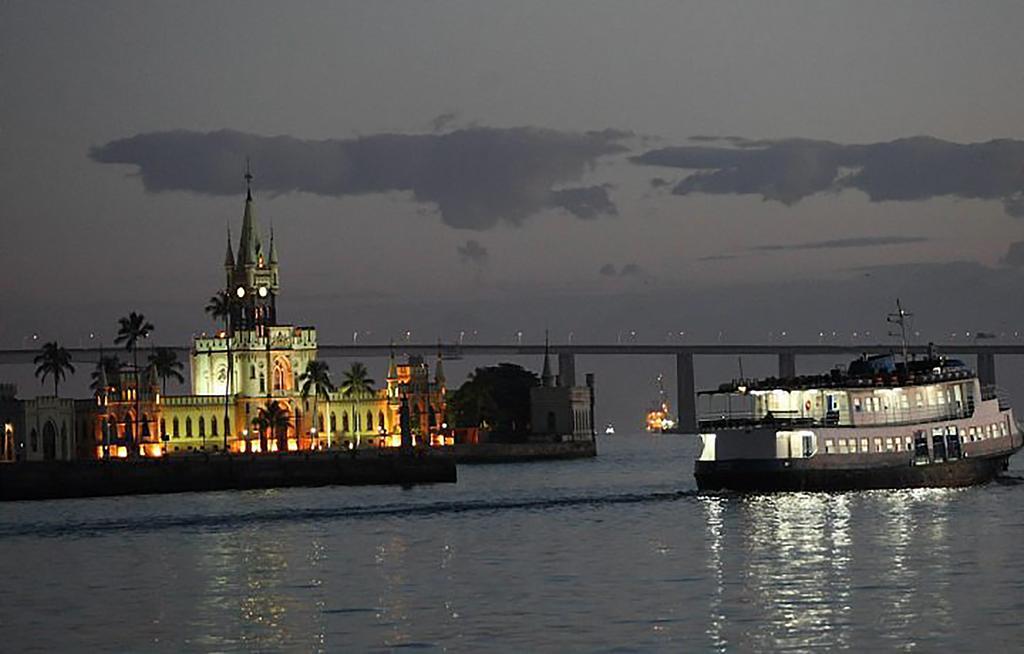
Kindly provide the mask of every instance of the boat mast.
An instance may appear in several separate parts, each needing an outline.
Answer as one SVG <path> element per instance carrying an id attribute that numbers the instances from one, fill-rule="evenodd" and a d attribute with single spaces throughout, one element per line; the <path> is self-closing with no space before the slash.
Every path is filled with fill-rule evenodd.
<path id="1" fill-rule="evenodd" d="M 906 328 L 906 319 L 914 315 L 902 309 L 900 299 L 896 299 L 897 312 L 888 314 L 887 318 L 887 322 L 899 325 L 900 330 L 899 334 L 892 332 L 889 333 L 890 336 L 900 336 L 902 349 L 902 354 L 905 370 L 909 370 L 908 342 Z"/>

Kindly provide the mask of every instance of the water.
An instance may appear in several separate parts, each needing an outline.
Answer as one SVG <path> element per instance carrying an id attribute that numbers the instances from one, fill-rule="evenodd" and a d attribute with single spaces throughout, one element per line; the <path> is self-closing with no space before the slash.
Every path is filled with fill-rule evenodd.
<path id="1" fill-rule="evenodd" d="M 597 460 L 490 466 L 462 466 L 458 485 L 413 488 L 341 488 L 212 493 L 0 505 L 0 649 L 7 651 L 355 651 L 405 649 L 469 651 L 600 651 L 1019 650 L 1024 606 L 1024 520 L 1019 509 L 1024 485 L 996 484 L 974 489 L 759 496 L 695 493 L 691 473 L 695 443 L 677 436 L 604 437 Z"/>

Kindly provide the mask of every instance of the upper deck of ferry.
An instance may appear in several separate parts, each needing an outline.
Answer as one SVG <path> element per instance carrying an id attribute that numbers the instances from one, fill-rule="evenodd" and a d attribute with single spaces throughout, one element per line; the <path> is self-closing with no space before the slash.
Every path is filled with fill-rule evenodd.
<path id="1" fill-rule="evenodd" d="M 837 368 L 824 375 L 802 376 L 788 379 L 734 380 L 715 389 L 698 392 L 698 422 L 701 429 L 726 428 L 746 428 L 763 425 L 848 427 L 907 424 L 970 417 L 979 401 L 996 398 L 995 388 L 982 389 L 975 374 L 960 361 L 937 356 L 897 363 L 894 355 L 862 356 L 845 369 Z"/>

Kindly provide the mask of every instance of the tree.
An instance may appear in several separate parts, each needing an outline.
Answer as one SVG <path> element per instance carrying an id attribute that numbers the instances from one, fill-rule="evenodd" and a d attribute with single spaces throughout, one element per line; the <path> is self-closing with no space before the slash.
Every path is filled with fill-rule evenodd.
<path id="1" fill-rule="evenodd" d="M 179 383 L 184 383 L 185 379 L 182 373 L 183 367 L 182 362 L 178 359 L 177 354 L 172 348 L 164 347 L 158 347 L 149 355 L 148 362 L 148 368 L 152 370 L 161 380 L 162 384 L 162 393 L 166 396 L 166 382 L 168 378 L 173 379 Z"/>
<path id="2" fill-rule="evenodd" d="M 135 378 L 135 390 L 136 406 L 135 419 L 137 424 L 141 419 L 141 400 L 137 346 L 139 340 L 147 337 L 154 330 L 154 326 L 145 319 L 144 315 L 132 311 L 128 316 L 119 318 L 119 327 L 117 336 L 114 340 L 115 344 L 124 344 L 127 350 L 131 353 Z M 133 429 L 131 432 L 133 440 L 136 434 L 141 435 L 143 429 Z M 131 457 L 135 455 L 135 448 L 130 446 L 134 443 L 129 443 L 128 449 Z"/>
<path id="3" fill-rule="evenodd" d="M 118 386 L 120 373 L 122 368 L 122 364 L 119 358 L 115 355 L 101 355 L 91 375 L 90 389 L 96 394 L 101 394 L 103 391 L 103 381 L 105 378 L 107 387 Z"/>
<path id="4" fill-rule="evenodd" d="M 292 423 L 288 410 L 279 402 L 271 400 L 265 406 L 260 408 L 255 419 L 253 420 L 253 424 L 258 430 L 260 438 L 261 452 L 267 452 L 268 432 L 276 438 L 279 452 L 287 451 L 287 432 Z"/>
<path id="5" fill-rule="evenodd" d="M 344 378 L 340 388 L 342 395 L 348 398 L 355 396 L 362 395 L 372 392 L 375 381 L 368 377 L 368 372 L 365 366 L 360 362 L 354 362 L 347 371 L 344 372 Z"/>
<path id="6" fill-rule="evenodd" d="M 231 392 L 233 381 L 233 358 L 231 353 L 232 333 L 230 320 L 234 304 L 233 298 L 227 290 L 220 290 L 212 296 L 204 310 L 215 320 L 223 320 L 226 345 L 226 371 L 224 405 L 224 430 L 223 445 L 226 453 L 228 449 L 229 426 L 229 408 Z"/>
<path id="7" fill-rule="evenodd" d="M 307 399 L 311 391 L 314 397 L 313 412 L 313 427 L 316 428 L 318 421 L 318 399 L 322 397 L 329 401 L 329 393 L 336 389 L 330 379 L 329 366 L 325 361 L 312 360 L 307 363 L 305 371 L 300 375 L 299 380 L 302 384 L 301 393 L 303 400 Z M 328 439 L 330 438 L 330 431 L 328 427 Z M 332 444 L 328 440 L 328 448 Z"/>
<path id="8" fill-rule="evenodd" d="M 33 361 L 37 366 L 35 374 L 43 384 L 48 376 L 53 378 L 54 388 L 54 396 L 58 397 L 59 382 L 63 380 L 67 373 L 74 373 L 75 369 L 71 361 L 71 356 L 69 352 L 55 341 L 44 344 L 40 352 Z"/>
<path id="9" fill-rule="evenodd" d="M 448 408 L 452 423 L 460 427 L 483 427 L 498 433 L 515 437 L 525 437 L 530 431 L 530 388 L 540 384 L 536 374 L 517 365 L 503 362 L 497 366 L 477 368 L 460 388 L 448 396 Z"/>

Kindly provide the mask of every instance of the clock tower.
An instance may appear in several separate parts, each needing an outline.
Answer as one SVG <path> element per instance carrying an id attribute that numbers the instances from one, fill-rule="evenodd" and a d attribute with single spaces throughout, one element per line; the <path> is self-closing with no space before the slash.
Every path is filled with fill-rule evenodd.
<path id="1" fill-rule="evenodd" d="M 263 333 L 268 327 L 277 325 L 276 298 L 279 291 L 278 263 L 273 231 L 270 236 L 269 251 L 264 250 L 259 227 L 254 215 L 251 185 L 253 176 L 247 164 L 245 177 L 247 188 L 241 235 L 236 259 L 232 262 L 226 261 L 227 291 L 233 300 L 232 321 L 235 330 L 251 330 Z M 230 256 L 230 241 L 228 249 Z"/>

